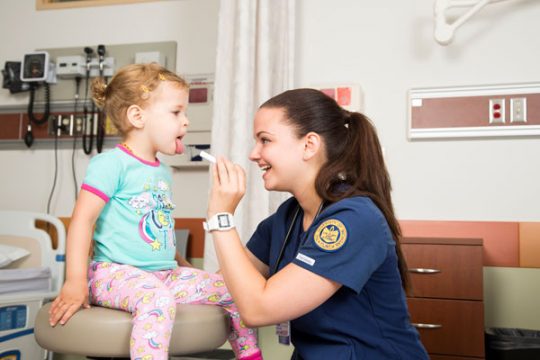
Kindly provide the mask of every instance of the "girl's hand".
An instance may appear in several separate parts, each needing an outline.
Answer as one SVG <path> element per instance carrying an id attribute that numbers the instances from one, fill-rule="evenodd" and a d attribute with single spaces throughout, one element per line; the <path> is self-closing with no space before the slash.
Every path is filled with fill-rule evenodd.
<path id="1" fill-rule="evenodd" d="M 68 279 L 65 283 L 58 297 L 53 302 L 49 311 L 49 322 L 51 326 L 55 326 L 59 322 L 62 326 L 70 319 L 72 315 L 82 307 L 86 308 L 90 308 L 88 300 L 88 284 L 84 281 L 69 281 Z"/>
<path id="2" fill-rule="evenodd" d="M 244 169 L 240 166 L 231 162 L 224 158 L 220 157 L 212 167 L 213 181 L 211 189 L 207 216 L 210 217 L 219 212 L 226 212 L 234 214 L 236 208 L 245 193 L 246 185 Z"/>

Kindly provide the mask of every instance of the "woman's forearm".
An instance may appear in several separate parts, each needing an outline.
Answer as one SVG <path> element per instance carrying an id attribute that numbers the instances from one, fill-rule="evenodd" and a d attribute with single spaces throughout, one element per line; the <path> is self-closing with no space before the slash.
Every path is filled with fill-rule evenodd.
<path id="1" fill-rule="evenodd" d="M 237 231 L 234 229 L 226 231 L 216 231 L 212 232 L 215 248 L 217 254 L 221 272 L 238 308 L 244 322 L 249 326 L 256 326 L 267 320 L 266 312 L 263 299 L 266 285 L 266 280 L 252 263 L 247 255 L 244 247 L 240 240 Z"/>

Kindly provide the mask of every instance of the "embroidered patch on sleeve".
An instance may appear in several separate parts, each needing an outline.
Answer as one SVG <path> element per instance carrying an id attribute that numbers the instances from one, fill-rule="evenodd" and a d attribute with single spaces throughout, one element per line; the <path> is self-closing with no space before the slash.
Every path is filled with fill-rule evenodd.
<path id="1" fill-rule="evenodd" d="M 323 250 L 331 252 L 340 249 L 345 243 L 347 239 L 347 232 L 346 228 L 342 222 L 333 218 L 322 223 L 317 229 L 314 234 L 314 240 L 316 245 Z"/>

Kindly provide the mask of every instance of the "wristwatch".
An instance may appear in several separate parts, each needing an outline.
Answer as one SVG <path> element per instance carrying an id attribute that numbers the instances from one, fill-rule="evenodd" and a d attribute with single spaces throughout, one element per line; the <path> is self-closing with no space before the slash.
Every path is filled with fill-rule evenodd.
<path id="1" fill-rule="evenodd" d="M 229 213 L 221 212 L 223 213 L 217 213 L 205 222 L 203 222 L 203 226 L 205 230 L 210 232 L 215 230 L 220 231 L 224 231 L 229 230 L 235 227 L 234 222 L 233 215 Z"/>

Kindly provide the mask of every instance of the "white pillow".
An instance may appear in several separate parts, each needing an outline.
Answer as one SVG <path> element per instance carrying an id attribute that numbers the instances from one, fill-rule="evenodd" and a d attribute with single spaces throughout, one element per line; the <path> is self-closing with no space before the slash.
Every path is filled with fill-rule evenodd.
<path id="1" fill-rule="evenodd" d="M 0 268 L 5 267 L 12 263 L 12 262 L 20 259 L 30 254 L 30 252 L 25 249 L 8 245 L 4 245 L 0 244 Z"/>

